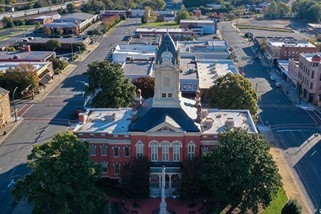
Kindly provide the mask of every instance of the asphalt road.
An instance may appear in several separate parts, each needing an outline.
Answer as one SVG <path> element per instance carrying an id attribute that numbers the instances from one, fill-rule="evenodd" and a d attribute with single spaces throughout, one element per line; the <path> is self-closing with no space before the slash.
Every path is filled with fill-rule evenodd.
<path id="1" fill-rule="evenodd" d="M 21 123 L 3 143 L 0 147 L 0 214 L 7 214 L 11 213 L 15 205 L 10 191 L 15 181 L 25 175 L 29 171 L 26 166 L 27 156 L 32 149 L 33 145 L 47 142 L 57 133 L 67 131 L 71 115 L 73 109 L 83 106 L 85 98 L 83 92 L 86 86 L 81 82 L 86 82 L 86 77 L 82 74 L 87 70 L 87 65 L 94 61 L 104 60 L 110 49 L 119 44 L 125 43 L 122 39 L 125 34 L 128 33 L 128 27 L 134 28 L 135 23 L 135 19 L 130 19 L 117 28 L 107 37 L 103 37 L 98 48 L 94 51 L 83 61 L 77 63 L 77 67 L 64 81 L 48 94 L 48 96 L 41 102 L 33 104 L 28 111 L 23 114 L 24 119 Z"/>
<path id="2" fill-rule="evenodd" d="M 253 87 L 257 92 L 260 97 L 259 102 L 259 115 L 260 119 L 259 124 L 271 129 L 278 143 L 278 147 L 284 151 L 284 155 L 307 201 L 307 205 L 313 211 L 319 207 L 321 192 L 321 146 L 318 139 L 313 137 L 315 133 L 320 133 L 321 117 L 319 111 L 308 111 L 292 104 L 285 95 L 282 89 L 277 88 L 274 81 L 269 79 L 271 74 L 267 71 L 271 69 L 263 66 L 260 62 L 253 60 L 256 55 L 256 48 L 250 48 L 253 44 L 246 41 L 238 35 L 232 27 L 230 22 L 220 22 L 218 28 L 223 31 L 223 36 L 229 46 L 233 48 L 238 60 L 238 65 L 243 73 L 252 83 Z"/>

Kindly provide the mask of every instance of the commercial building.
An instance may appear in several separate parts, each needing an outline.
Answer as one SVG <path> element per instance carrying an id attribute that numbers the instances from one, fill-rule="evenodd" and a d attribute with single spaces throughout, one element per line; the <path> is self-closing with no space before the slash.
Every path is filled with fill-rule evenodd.
<path id="1" fill-rule="evenodd" d="M 298 77 L 298 73 L 299 61 L 298 59 L 289 59 L 288 64 L 288 71 L 287 80 L 290 81 L 292 86 L 296 88 L 297 88 Z"/>
<path id="2" fill-rule="evenodd" d="M 287 60 L 291 58 L 299 58 L 300 53 L 313 53 L 318 51 L 318 48 L 309 42 L 307 41 L 302 41 L 295 39 L 291 37 L 278 37 L 274 38 L 268 38 L 266 41 L 266 49 L 264 54 L 271 63 L 276 63 L 277 60 Z"/>
<path id="3" fill-rule="evenodd" d="M 22 62 L 0 62 L 0 72 L 4 73 L 5 72 L 10 68 L 14 68 L 25 65 L 32 65 L 32 66 L 36 72 L 40 80 L 40 84 L 43 86 L 46 86 L 53 78 L 53 70 L 52 63 L 50 62 L 31 62 L 25 61 L 27 62 L 20 61 Z"/>
<path id="4" fill-rule="evenodd" d="M 52 61 L 55 57 L 56 56 L 55 52 L 49 51 L 29 51 L 31 49 L 27 47 L 26 50 L 28 51 L 17 52 L 6 52 L 4 51 L 0 52 L 0 62 L 41 62 Z"/>
<path id="5" fill-rule="evenodd" d="M 0 87 L 0 128 L 1 128 L 7 124 L 7 123 L 11 122 L 12 118 L 11 115 L 10 102 L 9 95 L 9 91 L 5 89 Z"/>
<path id="6" fill-rule="evenodd" d="M 144 60 L 153 61 L 155 58 L 155 54 L 158 47 L 157 45 L 150 45 L 134 44 L 130 44 L 128 45 L 117 45 L 113 51 L 112 54 L 112 61 L 115 62 L 122 63 L 126 61 L 126 60 L 131 61 L 135 61 Z"/>
<path id="7" fill-rule="evenodd" d="M 216 25 L 216 21 L 210 20 L 181 20 L 180 23 L 180 28 L 187 29 L 189 29 L 194 33 L 198 35 L 215 34 L 216 34 L 216 29 L 217 29 Z"/>
<path id="8" fill-rule="evenodd" d="M 219 144 L 218 134 L 224 131 L 239 128 L 247 130 L 251 133 L 257 133 L 255 125 L 248 110 L 223 110 L 202 108 L 200 95 L 198 91 L 194 100 L 183 98 L 179 87 L 179 63 L 177 47 L 170 36 L 166 34 L 157 52 L 154 69 L 155 73 L 155 93 L 153 98 L 142 100 L 141 90 L 137 90 L 137 95 L 132 108 L 89 109 L 84 113 L 79 114 L 79 123 L 75 125 L 73 132 L 81 140 L 89 141 L 90 158 L 103 165 L 103 176 L 118 179 L 125 165 L 133 158 L 145 156 L 150 162 L 150 197 L 158 197 L 160 192 L 160 177 L 162 166 L 166 166 L 166 195 L 171 197 L 176 187 L 172 181 L 181 175 L 181 162 L 188 158 L 196 158 Z"/>
<path id="9" fill-rule="evenodd" d="M 133 60 L 131 61 L 127 61 L 123 63 L 122 68 L 124 71 L 125 77 L 126 77 L 132 80 L 142 77 L 150 77 L 154 78 L 154 63 L 153 61 L 143 60 L 139 60 L 137 61 Z"/>
<path id="10" fill-rule="evenodd" d="M 302 99 L 308 102 L 314 103 L 315 104 L 319 106 L 321 105 L 321 69 L 321 52 L 317 52 L 313 53 L 301 53 L 299 59 L 298 75 L 297 84 L 298 90 Z"/>
<path id="11" fill-rule="evenodd" d="M 54 19 L 52 23 L 44 24 L 43 23 L 42 27 L 48 27 L 54 30 L 55 31 L 59 28 L 63 29 L 65 35 L 66 34 L 74 34 L 77 32 L 82 32 L 92 24 L 98 20 L 98 15 L 94 15 L 85 13 L 74 13 L 66 15 L 59 19 Z"/>
<path id="12" fill-rule="evenodd" d="M 191 30 L 180 28 L 141 28 L 137 28 L 135 31 L 135 35 L 139 35 L 143 37 L 146 36 L 157 36 L 159 37 L 163 35 L 170 34 L 173 38 L 175 40 L 179 39 L 181 37 L 186 38 L 194 35 L 194 34 Z"/>

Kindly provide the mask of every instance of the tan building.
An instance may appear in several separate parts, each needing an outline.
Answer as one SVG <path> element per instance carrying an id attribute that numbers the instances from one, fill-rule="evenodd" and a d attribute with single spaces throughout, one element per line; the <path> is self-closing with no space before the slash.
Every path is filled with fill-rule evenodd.
<path id="1" fill-rule="evenodd" d="M 308 102 L 310 102 L 320 106 L 321 104 L 320 99 L 321 101 L 321 52 L 317 52 L 315 53 L 301 53 L 299 59 L 298 78 L 297 87 L 298 85 L 298 90 L 302 99 Z"/>
<path id="2" fill-rule="evenodd" d="M 286 37 L 279 37 L 275 38 L 270 38 L 266 40 L 266 47 L 265 56 L 269 59 L 271 63 L 275 63 L 277 59 L 278 60 L 287 60 L 291 58 L 293 58 L 298 59 L 301 52 L 302 53 L 313 53 L 318 51 L 318 48 L 309 42 L 307 41 L 302 41 L 295 39 L 291 37 L 290 38 Z"/>
<path id="3" fill-rule="evenodd" d="M 9 95 L 9 91 L 5 89 L 0 87 L 0 128 L 1 128 L 7 124 L 9 122 L 10 122 L 12 117 L 11 116 L 10 102 Z"/>
<path id="4" fill-rule="evenodd" d="M 288 62 L 288 70 L 287 81 L 288 79 L 291 83 L 291 85 L 297 87 L 298 78 L 298 74 L 299 60 L 295 59 L 289 59 Z"/>

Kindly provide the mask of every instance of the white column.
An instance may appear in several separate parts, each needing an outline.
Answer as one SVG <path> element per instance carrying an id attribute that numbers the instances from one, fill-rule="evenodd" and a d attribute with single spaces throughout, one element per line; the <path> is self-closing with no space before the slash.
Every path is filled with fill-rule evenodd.
<path id="1" fill-rule="evenodd" d="M 161 197 L 160 210 L 159 214 L 167 214 L 167 205 L 165 201 L 166 196 L 165 193 L 165 168 L 163 165 L 162 174 L 162 187 L 161 194 L 162 192 Z"/>

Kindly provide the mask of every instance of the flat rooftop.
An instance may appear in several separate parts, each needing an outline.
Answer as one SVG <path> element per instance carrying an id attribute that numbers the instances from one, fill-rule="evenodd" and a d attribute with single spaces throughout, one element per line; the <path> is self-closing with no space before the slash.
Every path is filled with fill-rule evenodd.
<path id="1" fill-rule="evenodd" d="M 153 62 L 151 61 L 126 61 L 122 66 L 124 73 L 126 77 L 132 80 L 137 78 L 147 76 L 154 77 L 153 64 Z"/>
<path id="2" fill-rule="evenodd" d="M 131 124 L 131 115 L 132 111 L 131 108 L 99 108 L 95 109 L 89 109 L 84 113 L 87 117 L 84 124 L 78 123 L 72 131 L 80 133 L 123 134 L 128 134 L 128 131 Z M 229 110 L 209 109 L 203 108 L 204 119 L 199 123 L 193 122 L 200 129 L 202 134 L 216 134 L 231 128 L 239 128 L 245 129 L 252 133 L 256 133 L 257 130 L 248 110 Z M 193 106 L 196 101 L 185 98 L 181 98 L 181 107 L 193 121 L 196 117 L 196 108 Z M 173 122 L 173 125 L 177 126 L 178 125 L 168 117 L 167 121 L 170 123 Z M 227 123 L 231 124 L 231 127 L 227 127 Z M 170 107 L 168 111 L 172 110 Z"/>
<path id="3" fill-rule="evenodd" d="M 187 33 L 191 33 L 192 35 L 192 31 L 191 30 L 187 30 L 182 28 L 137 28 L 135 31 L 136 34 L 149 33 L 160 33 L 164 34 L 168 32 L 170 34 L 174 34 Z"/>
<path id="4" fill-rule="evenodd" d="M 63 44 L 81 43 L 86 42 L 84 41 L 90 38 L 85 39 L 85 40 L 81 38 L 77 37 L 73 37 L 69 38 L 57 38 L 57 40 L 58 40 Z M 32 44 L 45 43 L 53 38 L 46 38 L 38 37 L 34 37 L 33 40 L 31 40 L 27 42 L 21 42 L 27 44 Z"/>
<path id="5" fill-rule="evenodd" d="M 35 69 L 37 71 L 39 70 L 48 64 L 50 64 L 50 62 L 0 62 L 0 71 L 2 72 L 6 72 L 6 70 L 10 68 L 14 68 L 20 65 L 31 64 Z"/>
<path id="6" fill-rule="evenodd" d="M 196 61 L 191 58 L 181 58 L 180 61 L 180 70 L 181 72 L 179 78 L 182 79 L 198 79 L 196 64 L 194 63 L 192 63 L 192 61 Z"/>
<path id="7" fill-rule="evenodd" d="M 320 58 L 321 58 L 321 52 L 318 52 L 314 53 L 303 53 L 299 54 L 302 55 L 307 61 L 312 62 L 312 57 L 316 55 L 317 56 Z"/>
<path id="8" fill-rule="evenodd" d="M 206 89 L 211 87 L 216 79 L 219 77 L 224 76 L 229 73 L 237 74 L 238 72 L 237 68 L 234 65 L 233 61 L 228 59 L 224 60 L 216 59 L 212 60 L 208 60 L 204 59 L 206 60 L 198 60 L 197 63 L 197 70 L 199 78 L 199 87 L 202 89 Z"/>
<path id="9" fill-rule="evenodd" d="M 314 48 L 315 46 L 311 43 L 307 41 L 302 40 L 290 39 L 291 40 L 282 39 L 276 40 L 278 39 L 269 39 L 266 41 L 272 45 L 270 46 L 277 47 L 284 47 L 282 46 L 291 47 L 309 47 Z"/>
<path id="10" fill-rule="evenodd" d="M 185 20 L 181 20 L 180 23 L 191 23 L 206 24 L 213 24 L 216 22 L 212 20 L 189 20 L 183 19 Z"/>
<path id="11" fill-rule="evenodd" d="M 22 61 L 20 60 L 33 61 L 38 61 L 45 60 L 49 57 L 56 54 L 54 53 L 56 52 L 46 51 L 42 51 L 18 52 L 10 52 L 0 51 L 0 61 L 8 60 L 17 60 Z"/>
<path id="12" fill-rule="evenodd" d="M 86 123 L 82 124 L 83 125 L 79 124 L 75 127 L 74 131 L 88 132 L 115 133 L 119 134 L 120 133 L 127 133 L 128 131 L 129 126 L 131 122 L 131 108 L 98 108 L 96 109 L 91 109 L 86 111 L 87 118 Z"/>
<path id="13" fill-rule="evenodd" d="M 158 47 L 157 45 L 152 45 L 134 44 L 130 44 L 128 45 L 118 45 L 116 46 L 114 51 L 113 54 L 121 53 L 136 54 L 153 54 L 155 57 L 156 51 Z"/>

